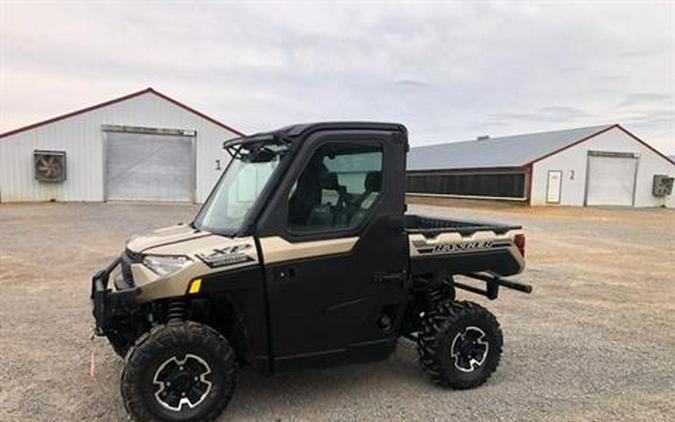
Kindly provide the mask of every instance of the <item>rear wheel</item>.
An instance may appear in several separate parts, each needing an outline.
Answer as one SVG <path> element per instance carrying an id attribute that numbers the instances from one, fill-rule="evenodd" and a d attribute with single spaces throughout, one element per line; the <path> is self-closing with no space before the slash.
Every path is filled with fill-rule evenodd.
<path id="1" fill-rule="evenodd" d="M 211 421 L 224 411 L 233 395 L 237 380 L 237 365 L 235 355 L 228 341 L 215 330 L 205 325 L 193 322 L 171 322 L 166 325 L 158 327 L 140 338 L 128 354 L 122 377 L 122 394 L 127 411 L 138 421 Z"/>
<path id="2" fill-rule="evenodd" d="M 422 367 L 431 377 L 432 381 L 443 386 L 458 389 L 467 389 L 481 385 L 489 378 L 499 364 L 503 341 L 501 329 L 494 315 L 475 302 L 445 302 L 423 316 L 422 329 L 417 338 L 419 359 Z"/>

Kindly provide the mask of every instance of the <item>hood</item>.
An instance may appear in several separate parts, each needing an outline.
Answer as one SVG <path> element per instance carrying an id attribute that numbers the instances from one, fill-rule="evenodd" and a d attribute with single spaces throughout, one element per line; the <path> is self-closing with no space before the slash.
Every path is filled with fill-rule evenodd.
<path id="1" fill-rule="evenodd" d="M 236 238 L 232 238 L 203 231 L 196 230 L 186 225 L 178 225 L 156 230 L 147 235 L 132 237 L 127 244 L 127 249 L 133 252 L 138 253 L 162 255 L 179 255 L 194 256 L 198 254 L 203 254 L 207 255 L 216 250 L 226 249 L 233 246 L 245 246 L 254 250 L 254 240 L 250 237 Z M 248 252 L 247 254 L 251 255 L 257 260 L 254 253 Z"/>
<path id="2" fill-rule="evenodd" d="M 211 233 L 194 229 L 188 225 L 181 224 L 156 230 L 147 235 L 139 236 L 134 235 L 127 243 L 126 247 L 131 251 L 137 253 L 141 253 L 146 252 L 150 249 L 162 247 L 209 237 L 215 237 Z M 220 236 L 216 236 L 222 239 L 224 239 Z"/>

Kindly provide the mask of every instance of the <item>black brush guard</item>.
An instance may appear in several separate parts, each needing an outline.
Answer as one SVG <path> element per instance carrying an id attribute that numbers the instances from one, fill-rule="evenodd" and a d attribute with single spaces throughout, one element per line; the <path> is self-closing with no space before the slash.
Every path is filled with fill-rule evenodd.
<path id="1" fill-rule="evenodd" d="M 91 282 L 91 291 L 92 311 L 95 321 L 95 334 L 99 336 L 105 336 L 107 332 L 114 328 L 116 318 L 128 316 L 136 306 L 136 298 L 140 291 L 139 289 L 134 287 L 121 290 L 113 290 L 108 287 L 111 272 L 121 263 L 121 256 L 112 262 L 109 266 L 94 275 Z"/>

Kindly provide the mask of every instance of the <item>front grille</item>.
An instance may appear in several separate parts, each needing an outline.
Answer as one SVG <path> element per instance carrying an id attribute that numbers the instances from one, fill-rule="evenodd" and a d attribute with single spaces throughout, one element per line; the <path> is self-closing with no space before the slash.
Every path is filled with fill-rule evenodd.
<path id="1" fill-rule="evenodd" d="M 126 262 L 123 260 L 121 265 L 122 275 L 124 280 L 127 285 L 132 286 L 134 285 L 133 276 L 130 265 Z"/>

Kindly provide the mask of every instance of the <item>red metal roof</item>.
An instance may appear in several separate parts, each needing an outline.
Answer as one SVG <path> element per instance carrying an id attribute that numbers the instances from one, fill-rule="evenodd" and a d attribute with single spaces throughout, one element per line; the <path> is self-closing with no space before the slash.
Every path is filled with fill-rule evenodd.
<path id="1" fill-rule="evenodd" d="M 207 120 L 240 136 L 244 136 L 243 133 L 183 103 L 153 89 L 150 86 L 149 88 L 91 106 L 58 116 L 3 133 L 0 133 L 0 138 L 2 138 L 39 127 L 48 124 L 101 108 L 130 99 L 139 96 L 149 93 L 153 94 Z"/>

